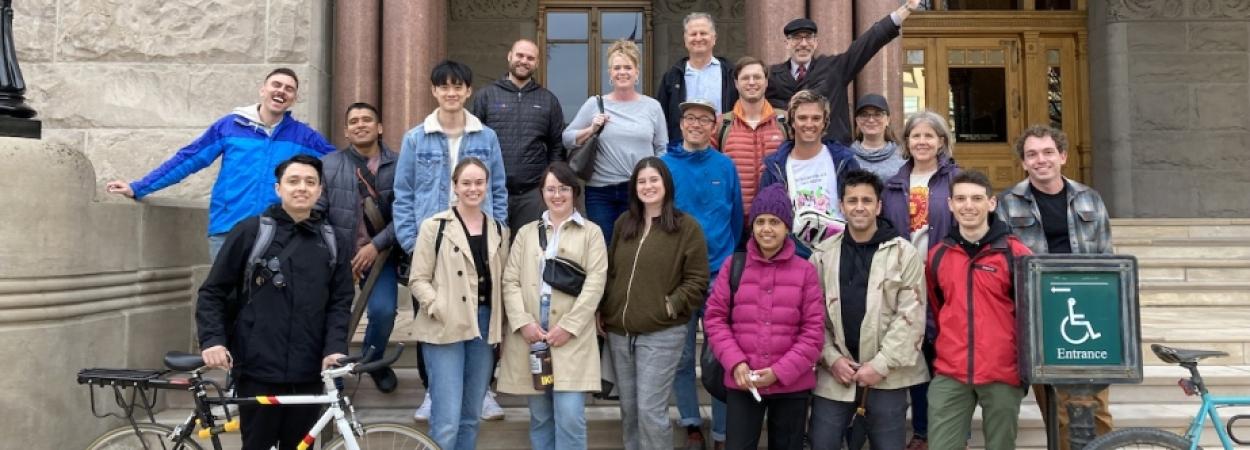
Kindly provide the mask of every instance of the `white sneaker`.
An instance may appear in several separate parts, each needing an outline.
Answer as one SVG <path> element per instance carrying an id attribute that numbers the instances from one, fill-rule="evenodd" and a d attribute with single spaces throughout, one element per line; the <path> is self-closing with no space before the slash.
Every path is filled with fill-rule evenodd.
<path id="1" fill-rule="evenodd" d="M 431 398 L 428 392 L 427 392 L 424 397 L 423 401 L 414 414 L 414 420 L 420 422 L 425 422 L 429 420 L 431 409 Z"/>
<path id="2" fill-rule="evenodd" d="M 482 411 L 480 417 L 483 420 L 488 420 L 492 421 L 497 420 L 503 420 L 505 415 L 503 410 L 494 398 L 496 394 L 488 389 L 484 397 Z"/>

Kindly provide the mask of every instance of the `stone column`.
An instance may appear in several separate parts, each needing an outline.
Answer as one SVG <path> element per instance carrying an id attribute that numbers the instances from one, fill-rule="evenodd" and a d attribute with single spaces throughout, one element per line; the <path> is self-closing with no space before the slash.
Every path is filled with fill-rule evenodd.
<path id="1" fill-rule="evenodd" d="M 446 39 L 447 5 L 445 0 L 382 0 L 382 68 L 383 122 L 388 130 L 383 137 L 386 144 L 399 151 L 403 134 L 424 119 L 436 106 L 430 90 L 429 74 L 432 69 L 446 54 Z"/>
<path id="2" fill-rule="evenodd" d="M 382 29 L 380 0 L 355 0 L 348 2 L 335 2 L 335 21 L 333 74 L 333 96 L 331 112 L 332 124 L 327 133 L 335 145 L 341 147 L 346 144 L 342 131 L 345 125 L 345 111 L 348 105 L 357 102 L 366 102 L 381 108 L 380 98 L 381 82 L 381 37 Z"/>
<path id="3" fill-rule="evenodd" d="M 856 95 L 852 96 L 850 101 L 852 109 L 856 100 L 864 94 L 877 93 L 886 97 L 890 107 L 892 128 L 900 133 L 903 116 L 901 67 L 902 55 L 902 37 L 900 36 L 880 50 L 877 54 L 861 71 L 856 80 L 855 87 Z M 868 30 L 873 25 L 898 7 L 898 2 L 886 2 L 871 0 L 857 0 L 855 7 L 856 36 Z"/>
<path id="4" fill-rule="evenodd" d="M 846 51 L 856 34 L 854 25 L 853 6 L 854 0 L 829 0 L 825 1 L 812 1 L 810 7 L 810 18 L 817 23 L 819 28 L 817 53 L 829 55 L 842 53 Z M 856 98 L 853 85 L 847 87 L 847 94 L 853 109 L 853 104 Z"/>
<path id="5" fill-rule="evenodd" d="M 769 1 L 746 1 L 746 10 L 747 54 L 757 57 L 769 64 L 779 63 L 786 60 L 785 37 L 782 31 L 786 23 L 805 14 L 805 0 L 771 0 Z"/>

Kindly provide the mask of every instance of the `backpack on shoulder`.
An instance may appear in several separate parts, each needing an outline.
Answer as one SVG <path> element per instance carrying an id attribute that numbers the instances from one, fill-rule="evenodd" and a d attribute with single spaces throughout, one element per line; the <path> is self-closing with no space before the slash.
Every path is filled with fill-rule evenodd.
<path id="1" fill-rule="evenodd" d="M 716 358 L 710 347 L 710 342 L 705 335 L 700 359 L 701 371 L 701 381 L 706 391 L 715 398 L 724 402 L 727 396 L 727 389 L 724 383 L 725 368 Z M 734 252 L 732 258 L 731 269 L 729 283 L 729 290 L 727 324 L 732 326 L 732 318 L 735 296 L 740 282 L 746 259 L 746 252 Z"/>
<path id="2" fill-rule="evenodd" d="M 272 243 L 276 230 L 276 221 L 271 217 L 263 215 L 259 217 L 259 225 L 257 234 L 248 256 L 245 271 L 245 303 L 250 301 L 250 292 L 253 285 L 260 285 L 263 281 L 254 278 L 256 267 L 265 265 L 264 255 Z M 330 255 L 328 264 L 332 269 L 337 262 L 338 249 L 334 232 L 331 224 L 323 223 L 320 228 L 320 234 Z M 289 246 L 277 257 L 278 261 L 289 257 L 295 246 Z"/>

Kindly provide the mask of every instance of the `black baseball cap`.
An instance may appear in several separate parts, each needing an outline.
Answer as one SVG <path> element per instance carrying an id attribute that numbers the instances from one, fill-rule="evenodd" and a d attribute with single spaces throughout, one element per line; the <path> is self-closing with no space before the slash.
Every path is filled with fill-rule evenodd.
<path id="1" fill-rule="evenodd" d="M 786 24 L 783 30 L 785 36 L 789 36 L 797 32 L 806 31 L 814 34 L 818 32 L 817 26 L 815 22 L 806 18 L 799 18 L 791 21 Z"/>
<path id="2" fill-rule="evenodd" d="M 888 114 L 889 112 L 888 102 L 884 97 L 878 94 L 867 94 L 858 99 L 855 109 L 856 113 L 867 107 L 874 107 Z"/>

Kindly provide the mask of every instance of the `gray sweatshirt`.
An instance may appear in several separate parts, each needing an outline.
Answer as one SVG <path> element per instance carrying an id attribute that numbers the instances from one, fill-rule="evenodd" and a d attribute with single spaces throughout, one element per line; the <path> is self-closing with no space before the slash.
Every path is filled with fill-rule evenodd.
<path id="1" fill-rule="evenodd" d="M 668 140 L 665 118 L 659 103 L 653 98 L 640 94 L 638 99 L 626 102 L 620 102 L 604 97 L 604 109 L 610 117 L 602 130 L 600 137 L 600 150 L 595 162 L 594 174 L 586 185 L 600 187 L 627 182 L 637 162 L 646 156 L 659 156 L 663 154 Z M 590 125 L 594 115 L 599 113 L 596 97 L 591 96 L 582 106 L 573 120 L 563 131 L 563 145 L 571 151 L 576 148 L 575 141 L 578 132 Z"/>

